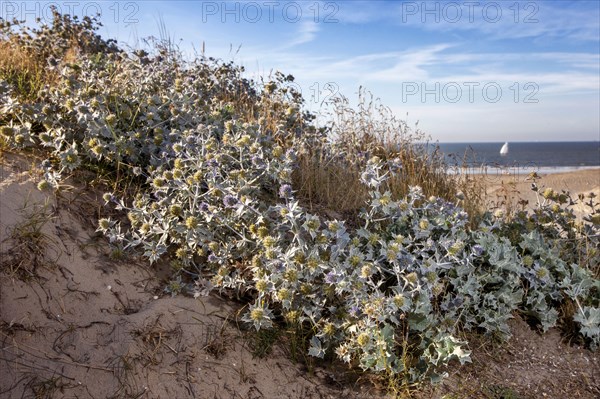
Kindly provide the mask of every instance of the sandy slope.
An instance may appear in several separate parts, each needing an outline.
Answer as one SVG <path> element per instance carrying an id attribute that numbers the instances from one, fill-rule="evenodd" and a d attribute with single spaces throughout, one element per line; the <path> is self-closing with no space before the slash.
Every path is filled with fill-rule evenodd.
<path id="1" fill-rule="evenodd" d="M 77 189 L 60 199 L 38 191 L 27 171 L 28 162 L 20 157 L 7 157 L 5 153 L 0 173 L 0 234 L 2 261 L 0 273 L 0 343 L 0 398 L 38 397 L 69 398 L 319 398 L 359 397 L 360 390 L 333 386 L 326 372 L 318 370 L 312 377 L 302 370 L 300 365 L 292 363 L 278 346 L 267 359 L 253 358 L 248 339 L 232 323 L 236 315 L 235 305 L 216 297 L 195 298 L 165 296 L 156 268 L 130 262 L 117 262 L 107 257 L 108 249 L 103 237 L 94 233 L 98 199 L 95 191 Z M 12 227 L 23 221 L 23 212 L 18 211 L 27 198 L 30 205 L 48 201 L 47 214 L 53 217 L 43 227 L 45 246 L 44 254 L 36 260 L 22 257 L 30 250 L 9 237 Z"/>
<path id="2" fill-rule="evenodd" d="M 307 373 L 303 366 L 290 360 L 289 349 L 285 343 L 275 345 L 272 353 L 264 359 L 253 357 L 248 333 L 241 331 L 234 322 L 240 305 L 215 296 L 194 299 L 181 296 L 172 298 L 164 293 L 160 266 L 149 267 L 143 262 L 112 260 L 104 237 L 95 233 L 95 222 L 104 210 L 99 201 L 100 193 L 79 182 L 69 191 L 57 196 L 36 190 L 36 175 L 29 170 L 33 159 L 2 153 L 0 161 L 0 398 L 309 398 L 364 398 L 383 397 L 374 388 L 354 385 L 341 367 L 317 368 L 313 374 Z M 515 338 L 501 347 L 474 345 L 474 364 L 463 367 L 454 366 L 449 369 L 450 378 L 442 385 L 415 393 L 421 398 L 440 398 L 450 392 L 456 397 L 501 398 L 510 389 L 522 398 L 553 397 L 595 398 L 600 394 L 600 361 L 596 353 L 564 345 L 557 330 L 541 338 L 519 319 L 513 323 Z M 30 227 L 22 223 L 36 219 L 46 215 L 37 246 Z M 36 211 L 33 204 L 45 204 L 45 212 Z"/>

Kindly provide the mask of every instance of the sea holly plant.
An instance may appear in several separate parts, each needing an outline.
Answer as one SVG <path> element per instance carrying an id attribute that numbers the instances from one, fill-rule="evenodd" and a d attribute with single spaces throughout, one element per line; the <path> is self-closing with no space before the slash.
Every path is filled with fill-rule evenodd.
<path id="1" fill-rule="evenodd" d="M 569 192 L 557 192 L 550 188 L 538 187 L 536 177 L 531 189 L 537 194 L 537 206 L 532 213 L 519 212 L 512 220 L 502 224 L 495 229 L 496 233 L 506 237 L 520 250 L 524 268 L 523 283 L 528 293 L 523 312 L 539 321 L 544 331 L 556 324 L 561 315 L 559 311 L 560 305 L 566 301 L 571 303 L 576 311 L 572 319 L 581 326 L 581 332 L 589 341 L 593 347 L 598 347 L 600 326 L 597 319 L 589 316 L 600 306 L 600 250 L 600 207 L 593 192 L 586 196 L 582 194 L 576 199 L 572 198 Z M 573 209 L 575 204 L 587 210 L 583 217 L 578 219 Z M 584 324 L 589 327 L 584 330 Z"/>
<path id="2" fill-rule="evenodd" d="M 278 196 L 283 202 L 273 204 L 266 208 L 247 206 L 252 222 L 245 234 L 238 238 L 227 226 L 248 224 L 237 197 L 221 194 L 216 197 L 223 205 L 215 204 L 208 190 L 203 209 L 213 211 L 201 221 L 210 227 L 207 231 L 223 231 L 223 236 L 211 236 L 206 248 L 208 264 L 218 266 L 212 283 L 218 288 L 248 290 L 256 293 L 255 302 L 243 318 L 259 329 L 271 326 L 277 312 L 315 331 L 310 341 L 309 354 L 321 357 L 332 352 L 349 362 L 355 359 L 366 370 L 406 373 L 412 383 L 427 375 L 435 379 L 437 369 L 453 359 L 468 361 L 469 353 L 465 345 L 454 336 L 462 329 L 474 329 L 504 337 L 510 337 L 508 321 L 517 310 L 537 318 L 544 329 L 554 326 L 557 320 L 556 308 L 568 294 L 574 299 L 585 298 L 596 289 L 597 283 L 587 270 L 574 265 L 570 268 L 548 248 L 542 236 L 534 232 L 523 236 L 520 248 L 495 232 L 500 227 L 496 218 L 488 219 L 481 231 L 468 231 L 466 214 L 455 205 L 436 198 L 425 199 L 418 187 L 413 188 L 406 199 L 393 200 L 381 189 L 386 179 L 386 169 L 380 160 L 372 159 L 363 175 L 365 182 L 371 186 L 371 199 L 362 215 L 362 227 L 350 230 L 343 221 L 322 219 L 305 211 L 294 198 L 291 185 L 279 180 Z M 574 319 L 586 327 L 582 332 L 592 339 L 594 331 L 594 313 L 582 308 L 582 313 Z M 234 266 L 251 253 L 251 264 L 248 268 Z M 238 243 L 220 252 L 226 236 Z M 272 174 L 278 176 L 290 166 L 284 162 Z M 188 217 L 184 220 L 189 227 L 198 228 L 199 222 Z M 251 242 L 245 254 L 236 250 Z M 261 191 L 248 191 L 250 197 Z M 183 190 L 172 190 L 177 197 Z"/>
<path id="3" fill-rule="evenodd" d="M 354 151 L 350 142 L 337 143 L 311 124 L 314 116 L 301 112 L 302 97 L 288 85 L 294 78 L 280 73 L 261 86 L 242 77 L 243 68 L 206 58 L 188 62 L 159 43 L 155 53 L 117 51 L 108 43 L 89 46 L 75 59 L 67 58 L 61 41 L 49 65 L 58 80 L 40 91 L 34 102 L 23 101 L 13 82 L 0 81 L 0 145 L 19 150 L 40 149 L 49 158 L 41 164 L 45 175 L 39 189 L 59 189 L 64 177 L 80 169 L 103 170 L 115 177 L 115 190 L 102 196 L 105 204 L 116 209 L 122 217 L 102 217 L 97 224 L 118 253 L 137 253 L 152 263 L 169 261 L 173 272 L 165 292 L 171 294 L 207 295 L 211 291 L 234 292 L 249 302 L 242 319 L 257 331 L 285 322 L 303 331 L 309 355 L 319 358 L 333 356 L 365 370 L 397 376 L 408 384 L 441 377 L 450 361 L 469 362 L 468 344 L 459 338 L 466 329 L 505 339 L 510 337 L 509 319 L 519 312 L 547 330 L 557 324 L 567 304 L 576 310 L 571 317 L 591 347 L 599 346 L 599 209 L 592 196 L 584 200 L 591 210 L 580 222 L 569 207 L 576 203 L 568 194 L 536 189 L 541 198 L 537 210 L 506 220 L 499 214 L 486 214 L 474 229 L 464 209 L 440 197 L 427 197 L 419 186 L 410 187 L 406 196 L 396 196 L 390 182 L 405 167 L 399 159 L 374 156 L 363 149 Z M 308 151 L 359 163 L 366 201 L 354 221 L 325 217 L 305 207 L 292 178 L 300 157 Z M 46 40 L 76 22 L 62 19 L 58 27 L 43 30 Z M 136 195 L 130 195 L 117 184 L 123 176 L 136 184 Z M 20 35 L 17 42 L 39 39 Z M 83 29 L 93 29 L 88 20 Z"/>

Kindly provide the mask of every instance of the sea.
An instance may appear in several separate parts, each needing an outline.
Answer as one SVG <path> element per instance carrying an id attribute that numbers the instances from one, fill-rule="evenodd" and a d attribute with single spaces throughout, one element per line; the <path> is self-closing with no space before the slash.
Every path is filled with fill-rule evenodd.
<path id="1" fill-rule="evenodd" d="M 499 152 L 505 143 L 501 142 L 457 143 L 438 143 L 439 148 L 443 153 L 450 170 L 459 173 L 467 168 L 473 173 L 482 173 L 527 174 L 532 172 L 555 173 L 586 169 L 598 169 L 600 180 L 600 141 L 576 142 L 508 142 L 508 153 L 504 156 Z"/>

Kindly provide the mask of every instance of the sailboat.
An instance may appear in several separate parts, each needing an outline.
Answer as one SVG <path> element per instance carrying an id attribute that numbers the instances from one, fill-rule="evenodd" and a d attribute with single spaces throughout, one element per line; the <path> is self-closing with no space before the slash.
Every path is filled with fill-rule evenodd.
<path id="1" fill-rule="evenodd" d="M 503 156 L 507 155 L 509 150 L 509 146 L 508 142 L 505 142 L 500 151 L 500 154 Z"/>

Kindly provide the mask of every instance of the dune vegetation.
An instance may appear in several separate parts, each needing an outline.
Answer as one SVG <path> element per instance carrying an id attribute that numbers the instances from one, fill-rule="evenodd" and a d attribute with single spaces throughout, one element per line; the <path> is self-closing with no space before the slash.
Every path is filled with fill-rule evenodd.
<path id="1" fill-rule="evenodd" d="M 512 335 L 507 321 L 518 314 L 543 331 L 560 325 L 579 342 L 595 350 L 600 343 L 600 208 L 595 198 L 571 198 L 569 194 L 532 184 L 540 200 L 534 211 L 486 210 L 481 180 L 448 174 L 441 154 L 429 148 L 425 134 L 411 129 L 363 91 L 358 109 L 350 108 L 346 99 L 338 96 L 329 102 L 330 122 L 318 127 L 315 115 L 304 111 L 302 95 L 292 87 L 293 76 L 277 72 L 263 82 L 245 78 L 243 67 L 201 55 L 189 62 L 167 41 L 158 41 L 144 50 L 125 50 L 97 35 L 98 21 L 55 14 L 53 24 L 30 28 L 16 21 L 0 21 L 0 147 L 4 151 L 34 153 L 44 158 L 38 189 L 62 191 L 67 178 L 84 170 L 94 172 L 94 183 L 108 187 L 98 228 L 110 243 L 113 258 L 141 257 L 151 264 L 163 259 L 171 263 L 167 293 L 200 297 L 214 293 L 229 294 L 247 304 L 241 319 L 260 332 L 275 328 L 285 332 L 298 359 L 341 359 L 350 367 L 384 376 L 392 392 L 444 376 L 447 365 L 471 360 L 467 332 L 505 340 Z M 587 204 L 588 213 L 579 221 L 570 208 L 579 201 Z"/>

